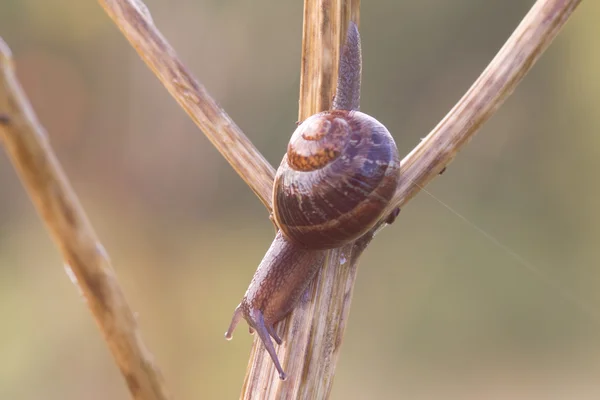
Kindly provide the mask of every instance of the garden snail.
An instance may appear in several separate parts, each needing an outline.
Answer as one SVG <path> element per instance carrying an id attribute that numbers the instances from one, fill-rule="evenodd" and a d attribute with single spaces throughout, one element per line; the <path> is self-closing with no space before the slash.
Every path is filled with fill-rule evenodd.
<path id="1" fill-rule="evenodd" d="M 281 380 L 286 378 L 277 356 L 271 338 L 278 344 L 282 343 L 273 326 L 291 311 L 315 275 L 323 260 L 327 249 L 340 247 L 362 236 L 384 217 L 384 212 L 395 192 L 398 181 L 400 164 L 397 147 L 388 130 L 374 118 L 359 111 L 361 57 L 360 52 L 360 41 L 356 25 L 351 22 L 340 62 L 338 84 L 333 110 L 313 115 L 301 123 L 291 137 L 287 151 L 276 174 L 273 191 L 273 219 L 280 230 L 259 266 L 242 301 L 235 311 L 225 338 L 231 339 L 233 331 L 242 317 L 247 320 L 251 332 L 256 331 L 277 368 Z"/>

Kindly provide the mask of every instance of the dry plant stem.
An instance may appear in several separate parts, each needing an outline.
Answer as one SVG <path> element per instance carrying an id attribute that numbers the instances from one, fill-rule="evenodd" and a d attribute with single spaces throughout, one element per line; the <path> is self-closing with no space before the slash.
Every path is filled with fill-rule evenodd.
<path id="1" fill-rule="evenodd" d="M 323 266 L 310 286 L 307 295 L 287 318 L 278 324 L 277 330 L 284 343 L 278 347 L 278 355 L 288 376 L 287 382 L 280 381 L 276 371 L 260 340 L 255 339 L 241 396 L 245 399 L 266 399 L 327 398 L 332 387 L 334 373 L 351 298 L 352 285 L 346 286 L 345 282 L 355 282 L 356 264 L 353 260 L 353 243 L 340 248 L 329 251 Z M 357 23 L 359 2 L 342 0 L 305 0 L 304 14 L 299 121 L 313 114 L 331 108 L 336 87 L 338 66 L 341 46 L 345 41 L 349 16 Z M 344 298 L 348 301 L 330 301 Z"/>
<path id="2" fill-rule="evenodd" d="M 359 25 L 359 14 L 360 0 L 333 0 L 329 1 L 317 0 L 305 0 L 304 7 L 304 19 L 302 43 L 299 112 L 298 120 L 301 121 L 318 112 L 330 109 L 337 79 L 338 63 L 349 19 Z"/>
<path id="3" fill-rule="evenodd" d="M 0 137 L 13 164 L 39 213 L 61 253 L 69 273 L 75 276 L 74 282 L 80 289 L 126 381 L 133 398 L 140 400 L 165 400 L 170 398 L 162 376 L 150 353 L 142 341 L 140 332 L 132 312 L 118 283 L 115 272 L 84 211 L 51 149 L 45 130 L 39 122 L 15 75 L 10 50 L 0 38 Z"/>
<path id="4" fill-rule="evenodd" d="M 148 66 L 152 70 L 169 92 L 241 177 L 256 194 L 270 212 L 271 208 L 271 195 L 275 169 L 266 160 L 239 128 L 211 97 L 206 90 L 192 75 L 178 57 L 176 53 L 154 24 L 147 8 L 140 0 L 98 0 L 101 5 Z"/>
<path id="5" fill-rule="evenodd" d="M 395 196 L 389 207 L 388 211 L 405 204 L 444 169 L 480 128 L 495 112 L 512 92 L 557 35 L 581 0 L 538 0 L 488 66 L 467 92 L 446 116 L 416 148 L 402 160 L 402 177 Z"/>

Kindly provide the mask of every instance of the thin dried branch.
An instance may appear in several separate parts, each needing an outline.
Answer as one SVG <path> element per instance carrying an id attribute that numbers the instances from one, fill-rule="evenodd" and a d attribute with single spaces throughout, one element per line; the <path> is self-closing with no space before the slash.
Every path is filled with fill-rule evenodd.
<path id="1" fill-rule="evenodd" d="M 81 205 L 51 148 L 45 130 L 39 122 L 15 75 L 11 54 L 7 45 L 0 38 L 0 137 L 12 162 L 47 228 L 59 248 L 65 263 L 65 269 L 82 293 L 125 379 L 133 398 L 140 400 L 166 400 L 170 398 L 161 373 L 151 354 L 142 341 L 140 332 L 133 314 L 120 287 L 108 256 L 96 235 Z"/>
<path id="2" fill-rule="evenodd" d="M 154 73 L 169 92 L 240 176 L 256 194 L 270 213 L 271 209 L 271 194 L 275 170 L 266 160 L 229 116 L 219 107 L 206 90 L 193 76 L 178 57 L 175 51 L 155 26 L 148 8 L 139 0 L 98 0 L 101 5 L 147 65 Z"/>
<path id="3" fill-rule="evenodd" d="M 476 133 L 479 129 L 497 110 L 516 87 L 558 34 L 581 0 L 538 0 L 485 70 L 466 93 L 445 117 L 415 149 L 402 160 L 401 183 L 388 209 L 390 211 L 396 207 L 404 205 L 445 168 Z"/>

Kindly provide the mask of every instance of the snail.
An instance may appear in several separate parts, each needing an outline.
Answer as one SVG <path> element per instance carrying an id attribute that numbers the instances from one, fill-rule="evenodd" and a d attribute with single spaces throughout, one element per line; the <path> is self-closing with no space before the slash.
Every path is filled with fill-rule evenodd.
<path id="1" fill-rule="evenodd" d="M 384 216 L 384 212 L 398 185 L 400 162 L 396 145 L 388 130 L 374 118 L 359 111 L 361 61 L 359 33 L 355 24 L 351 23 L 341 56 L 338 83 L 333 109 L 313 115 L 299 124 L 291 138 L 285 155 L 276 173 L 273 190 L 273 219 L 279 230 L 258 268 L 242 301 L 235 311 L 225 338 L 231 339 L 233 331 L 242 317 L 249 323 L 251 333 L 256 331 L 273 361 L 281 379 L 286 378 L 275 351 L 271 338 L 278 344 L 282 343 L 273 326 L 292 310 L 323 263 L 327 249 L 337 248 L 359 238 L 375 226 Z M 386 220 L 391 223 L 397 214 L 395 210 Z"/>

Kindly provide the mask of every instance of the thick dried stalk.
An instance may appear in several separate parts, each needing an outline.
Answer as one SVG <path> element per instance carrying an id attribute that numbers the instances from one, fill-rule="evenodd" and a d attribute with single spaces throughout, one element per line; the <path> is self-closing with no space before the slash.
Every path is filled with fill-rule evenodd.
<path id="1" fill-rule="evenodd" d="M 49 144 L 46 132 L 39 122 L 15 75 L 10 50 L 0 38 L 0 137 L 12 162 L 47 228 L 61 252 L 67 272 L 81 291 L 125 379 L 133 398 L 140 400 L 166 400 L 170 398 L 160 371 L 142 340 L 135 318 L 120 287 L 108 256 L 95 233 L 77 197 L 73 191 Z"/>
<path id="2" fill-rule="evenodd" d="M 193 76 L 179 59 L 175 51 L 156 27 L 146 6 L 139 0 L 98 0 L 101 5 L 148 66 L 155 74 L 169 92 L 240 176 L 256 194 L 266 207 L 271 212 L 271 194 L 275 170 L 266 160 L 228 115 L 219 107 L 206 90 Z"/>
<path id="3" fill-rule="evenodd" d="M 352 20 L 359 26 L 359 14 L 360 0 L 305 0 L 304 7 L 304 19 L 302 43 L 301 71 L 299 105 L 299 122 L 316 113 L 330 108 L 335 91 L 340 53 L 347 29 L 348 21 Z"/>
<path id="4" fill-rule="evenodd" d="M 357 253 L 353 254 L 353 242 L 341 248 L 329 251 L 325 263 L 308 289 L 309 297 L 296 307 L 287 319 L 278 324 L 277 329 L 284 343 L 278 347 L 278 354 L 289 379 L 281 382 L 259 338 L 255 338 L 241 397 L 245 399 L 266 399 L 327 398 L 332 388 L 334 374 L 347 317 L 349 312 L 353 286 L 345 283 L 355 281 Z M 313 114 L 331 108 L 336 88 L 338 66 L 342 45 L 345 40 L 349 16 L 358 24 L 359 1 L 339 0 L 305 0 L 304 14 L 299 121 Z M 346 299 L 346 301 L 330 301 L 334 299 Z"/>

